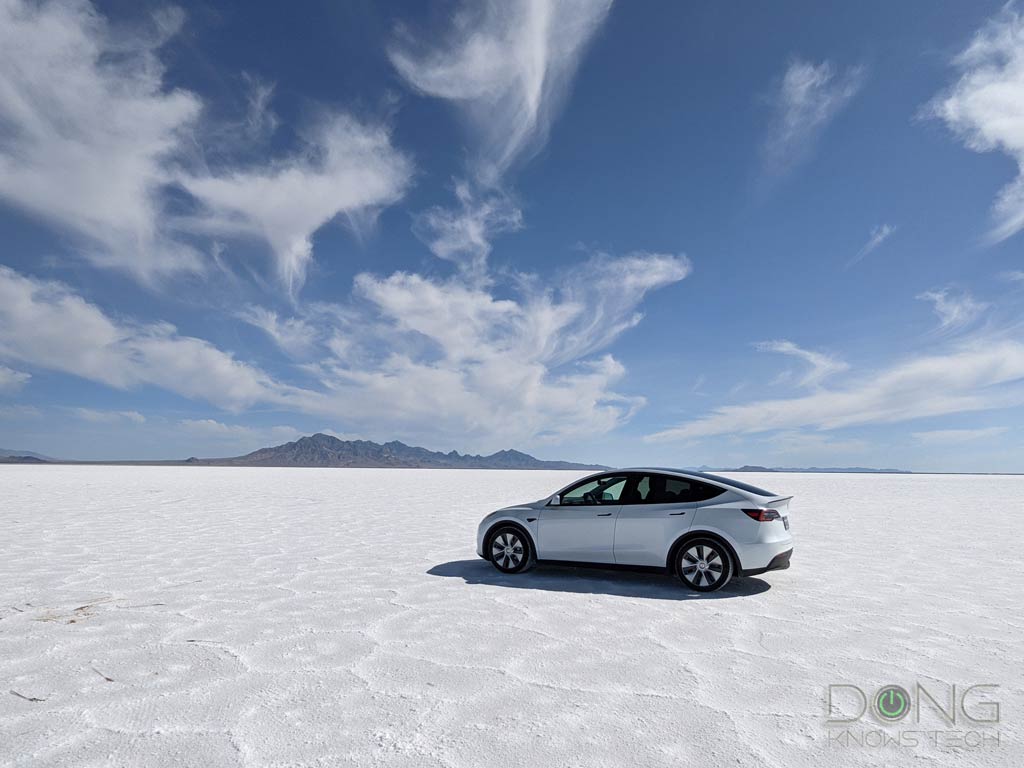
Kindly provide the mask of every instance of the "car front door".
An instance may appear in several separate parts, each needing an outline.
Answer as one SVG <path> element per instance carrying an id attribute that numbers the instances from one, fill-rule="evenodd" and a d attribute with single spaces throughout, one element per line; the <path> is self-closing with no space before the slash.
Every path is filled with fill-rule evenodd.
<path id="1" fill-rule="evenodd" d="M 623 474 L 611 474 L 585 481 L 564 491 L 559 498 L 559 504 L 546 506 L 539 516 L 538 547 L 540 559 L 601 563 L 614 563 L 613 546 L 616 520 L 620 507 L 620 499 L 629 477 Z"/>
<path id="2" fill-rule="evenodd" d="M 692 525 L 696 503 L 691 501 L 690 486 L 685 479 L 655 474 L 637 474 L 625 491 L 616 524 L 613 550 L 616 563 L 633 565 L 665 567 L 670 545 Z"/>

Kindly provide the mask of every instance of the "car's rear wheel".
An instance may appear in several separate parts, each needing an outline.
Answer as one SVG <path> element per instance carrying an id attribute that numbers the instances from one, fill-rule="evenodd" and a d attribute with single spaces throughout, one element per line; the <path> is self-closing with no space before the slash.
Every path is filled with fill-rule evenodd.
<path id="1" fill-rule="evenodd" d="M 534 554 L 528 537 L 515 527 L 507 526 L 495 531 L 490 538 L 488 546 L 491 561 L 498 570 L 504 573 L 519 573 L 527 570 L 534 565 Z"/>
<path id="2" fill-rule="evenodd" d="M 686 542 L 679 549 L 676 556 L 676 572 L 685 586 L 696 591 L 711 592 L 722 588 L 731 579 L 733 570 L 731 559 L 727 550 L 723 545 L 712 539 L 701 538 Z"/>

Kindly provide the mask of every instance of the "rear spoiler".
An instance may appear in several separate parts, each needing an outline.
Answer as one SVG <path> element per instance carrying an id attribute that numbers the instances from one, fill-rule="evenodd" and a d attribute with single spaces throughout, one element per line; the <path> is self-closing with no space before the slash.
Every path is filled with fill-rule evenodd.
<path id="1" fill-rule="evenodd" d="M 766 506 L 770 506 L 791 500 L 795 496 L 791 495 L 789 496 L 781 497 L 777 497 L 773 498 L 766 502 L 765 501 Z"/>

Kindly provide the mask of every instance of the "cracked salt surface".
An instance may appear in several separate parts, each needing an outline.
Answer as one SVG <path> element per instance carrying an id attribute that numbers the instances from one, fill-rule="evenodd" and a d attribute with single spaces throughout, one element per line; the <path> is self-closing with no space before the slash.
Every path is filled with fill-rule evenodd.
<path id="1" fill-rule="evenodd" d="M 1022 766 L 1024 615 L 1021 509 L 1024 505 L 1024 477 L 783 475 L 747 478 L 794 495 L 793 520 L 797 546 L 791 570 L 737 581 L 715 595 L 693 594 L 665 576 L 549 567 L 507 577 L 474 556 L 477 520 L 493 508 L 542 496 L 577 476 L 566 472 L 4 466 L 0 479 L 0 764 L 18 766 L 584 766 L 778 765 L 786 768 L 907 763 L 923 766 Z M 825 689 L 831 683 L 914 685 L 998 683 L 1000 746 L 981 749 L 837 747 L 827 739 Z"/>

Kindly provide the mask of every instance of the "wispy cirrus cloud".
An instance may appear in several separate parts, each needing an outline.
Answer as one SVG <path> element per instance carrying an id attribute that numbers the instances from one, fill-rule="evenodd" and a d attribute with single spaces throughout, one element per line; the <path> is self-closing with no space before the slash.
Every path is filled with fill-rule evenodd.
<path id="1" fill-rule="evenodd" d="M 442 280 L 401 272 L 385 277 L 360 274 L 351 302 L 337 305 L 314 304 L 294 318 L 256 311 L 248 318 L 269 332 L 298 335 L 312 361 L 299 367 L 305 385 L 290 385 L 202 339 L 183 335 L 169 324 L 115 319 L 61 283 L 33 278 L 0 266 L 0 361 L 16 361 L 85 378 L 120 390 L 153 386 L 236 413 L 257 404 L 318 417 L 365 434 L 413 437 L 488 448 L 605 433 L 628 421 L 645 399 L 615 391 L 626 369 L 604 349 L 643 318 L 639 306 L 647 294 L 684 279 L 692 268 L 684 256 L 638 253 L 623 257 L 595 256 L 558 289 L 527 275 L 515 275 L 500 298 L 490 289 L 456 278 Z"/>
<path id="2" fill-rule="evenodd" d="M 198 271 L 202 265 L 196 250 L 175 239 L 161 216 L 164 191 L 169 180 L 168 160 L 180 151 L 200 117 L 201 101 L 189 91 L 165 89 L 159 48 L 180 29 L 184 16 L 179 10 L 163 11 L 148 30 L 115 30 L 86 2 L 35 3 L 9 0 L 0 4 L 0 199 L 79 237 L 83 254 L 96 264 L 124 269 L 144 280 L 181 271 Z"/>
<path id="3" fill-rule="evenodd" d="M 200 339 L 179 334 L 173 326 L 165 323 L 130 323 L 116 320 L 60 283 L 35 279 L 0 265 L 0 359 L 19 361 L 44 368 L 64 372 L 120 389 L 151 385 L 191 398 L 206 401 L 223 408 L 237 410 L 260 402 L 282 404 L 288 400 L 288 389 L 258 369 Z"/>
<path id="4" fill-rule="evenodd" d="M 271 106 L 272 99 L 277 85 L 249 73 L 243 73 L 242 77 L 245 85 L 247 110 L 242 125 L 244 133 L 252 140 L 258 142 L 265 140 L 275 133 L 280 124 L 280 119 Z"/>
<path id="5" fill-rule="evenodd" d="M 82 407 L 72 407 L 67 410 L 76 418 L 91 423 L 106 423 L 131 422 L 137 424 L 147 423 L 144 415 L 134 410 L 105 410 Z"/>
<path id="6" fill-rule="evenodd" d="M 400 26 L 388 53 L 396 70 L 416 92 L 449 101 L 458 108 L 470 126 L 473 145 L 468 177 L 456 182 L 457 207 L 434 207 L 416 217 L 415 231 L 438 257 L 455 262 L 465 273 L 479 280 L 494 236 L 522 227 L 522 213 L 502 187 L 505 174 L 514 164 L 530 158 L 546 143 L 552 123 L 565 99 L 584 52 L 608 14 L 612 0 L 489 0 L 479 3 L 464 3 L 455 14 L 443 43 L 434 45 L 435 36 L 418 35 Z"/>
<path id="7" fill-rule="evenodd" d="M 338 327 L 329 332 L 331 339 L 346 339 L 335 356 L 309 367 L 337 401 L 348 403 L 359 428 L 399 421 L 406 434 L 431 434 L 484 446 L 497 434 L 506 442 L 559 441 L 587 434 L 602 434 L 626 422 L 644 402 L 642 397 L 621 395 L 614 388 L 626 371 L 611 355 L 601 353 L 612 341 L 641 321 L 639 306 L 646 294 L 685 279 L 691 268 L 686 257 L 639 253 L 619 258 L 600 255 L 574 270 L 574 281 L 552 281 L 562 288 L 551 288 L 530 276 L 518 275 L 507 297 L 499 298 L 491 290 L 459 279 L 439 280 L 402 272 L 385 277 L 362 274 L 355 280 L 359 311 L 337 312 Z"/>
<path id="8" fill-rule="evenodd" d="M 253 450 L 265 446 L 269 443 L 276 444 L 295 440 L 303 435 L 294 427 L 282 425 L 262 427 L 226 423 L 213 419 L 205 419 L 183 419 L 177 422 L 177 427 L 189 435 L 200 437 L 225 446 L 238 445 L 244 450 Z"/>
<path id="9" fill-rule="evenodd" d="M 731 434 L 746 434 L 805 428 L 828 430 L 860 425 L 895 423 L 931 416 L 987 410 L 1024 404 L 1024 345 L 1011 339 L 976 339 L 957 346 L 947 353 L 919 356 L 892 365 L 841 388 L 831 389 L 823 388 L 803 397 L 755 401 L 747 404 L 722 406 L 707 415 L 648 436 L 647 441 L 673 441 Z"/>
<path id="10" fill-rule="evenodd" d="M 793 59 L 771 97 L 774 114 L 767 136 L 762 147 L 763 169 L 770 175 L 781 175 L 790 171 L 809 157 L 819 136 L 862 87 L 864 76 L 863 67 L 853 67 L 839 73 L 831 62 L 825 61 L 818 64 L 800 59 Z"/>
<path id="11" fill-rule="evenodd" d="M 178 176 L 178 182 L 204 206 L 199 215 L 178 220 L 178 225 L 196 232 L 262 239 L 269 244 L 275 258 L 278 276 L 292 297 L 302 288 L 312 256 L 312 236 L 320 228 L 339 217 L 372 217 L 377 209 L 392 204 L 402 197 L 411 179 L 412 163 L 406 156 L 392 147 L 389 132 L 382 126 L 364 124 L 342 113 L 329 116 L 311 132 L 306 147 L 294 156 L 244 169 L 232 168 Z"/>
<path id="12" fill-rule="evenodd" d="M 971 294 L 965 291 L 957 292 L 949 288 L 927 291 L 918 295 L 917 299 L 931 302 L 940 322 L 937 330 L 942 333 L 959 331 L 971 326 L 989 307 L 988 303 L 976 300 Z"/>
<path id="13" fill-rule="evenodd" d="M 30 374 L 23 372 L 14 370 L 5 366 L 0 365 L 0 393 L 11 393 L 20 390 L 31 378 Z"/>
<path id="14" fill-rule="evenodd" d="M 458 182 L 455 191 L 459 206 L 455 208 L 433 207 L 417 215 L 414 220 L 414 232 L 437 257 L 455 263 L 470 280 L 480 281 L 486 276 L 487 260 L 492 248 L 491 242 L 497 234 L 519 230 L 523 225 L 522 212 L 506 193 L 494 190 L 481 194 L 473 191 L 468 182 Z"/>
<path id="15" fill-rule="evenodd" d="M 774 340 L 755 343 L 755 347 L 760 351 L 772 352 L 792 356 L 804 361 L 808 366 L 808 370 L 799 380 L 800 386 L 813 387 L 819 386 L 826 378 L 845 371 L 849 369 L 849 364 L 831 355 L 802 348 L 788 340 Z"/>
<path id="16" fill-rule="evenodd" d="M 515 160 L 531 154 L 544 145 L 554 117 L 566 94 L 588 43 L 606 18 L 612 0 L 490 0 L 478 3 L 464 3 L 455 14 L 445 42 L 434 46 L 435 36 L 418 37 L 402 26 L 388 52 L 397 71 L 415 89 L 423 94 L 448 100 L 457 105 L 471 123 L 478 143 L 475 175 L 487 185 L 499 179 Z"/>
<path id="17" fill-rule="evenodd" d="M 209 167 L 203 157 L 202 137 L 218 132 L 203 119 L 203 102 L 195 92 L 167 87 L 161 53 L 180 31 L 186 18 L 179 9 L 161 11 L 147 28 L 112 27 L 89 2 L 32 2 L 9 0 L 0 4 L 0 199 L 75 236 L 80 253 L 96 265 L 124 270 L 148 285 L 182 272 L 203 272 L 210 261 L 201 248 L 213 249 L 211 237 L 262 241 L 270 248 L 281 281 L 292 295 L 301 288 L 312 254 L 311 235 L 337 217 L 372 219 L 375 211 L 400 199 L 410 181 L 411 161 L 391 145 L 388 129 L 341 112 L 327 113 L 315 126 L 305 129 L 306 142 L 293 153 L 269 159 L 263 145 L 260 160 Z M 240 128 L 249 144 L 264 141 L 277 127 L 277 118 L 269 107 L 274 88 L 250 76 L 247 81 L 247 108 Z M 196 216 L 170 215 L 169 193 L 187 189 L 200 209 Z"/>
<path id="18" fill-rule="evenodd" d="M 924 110 L 925 114 L 943 120 L 951 131 L 970 149 L 976 152 L 1000 151 L 1010 156 L 1017 164 L 1017 176 L 998 193 L 993 208 L 994 222 L 988 236 L 992 242 L 1001 241 L 1024 229 L 1024 20 L 1011 3 L 977 31 L 969 44 L 952 62 L 961 76 L 948 90 L 934 99 Z"/>
<path id="19" fill-rule="evenodd" d="M 261 330 L 274 341 L 278 347 L 292 357 L 302 357 L 309 354 L 313 349 L 317 335 L 316 329 L 309 322 L 297 317 L 282 317 L 276 312 L 259 306 L 248 306 L 237 313 L 238 318 Z"/>
<path id="20" fill-rule="evenodd" d="M 0 405 L 0 419 L 12 421 L 28 421 L 36 419 L 42 416 L 44 413 L 34 406 L 20 405 L 12 405 L 8 406 Z"/>
<path id="21" fill-rule="evenodd" d="M 929 445 L 955 445 L 972 441 L 993 438 L 1009 431 L 1007 427 L 996 426 L 976 429 L 949 429 L 922 431 L 912 433 L 913 437 L 920 442 Z"/>
<path id="22" fill-rule="evenodd" d="M 896 231 L 896 227 L 889 224 L 882 224 L 872 229 L 868 240 L 847 264 L 847 268 L 851 267 L 856 264 L 879 247 Z"/>

